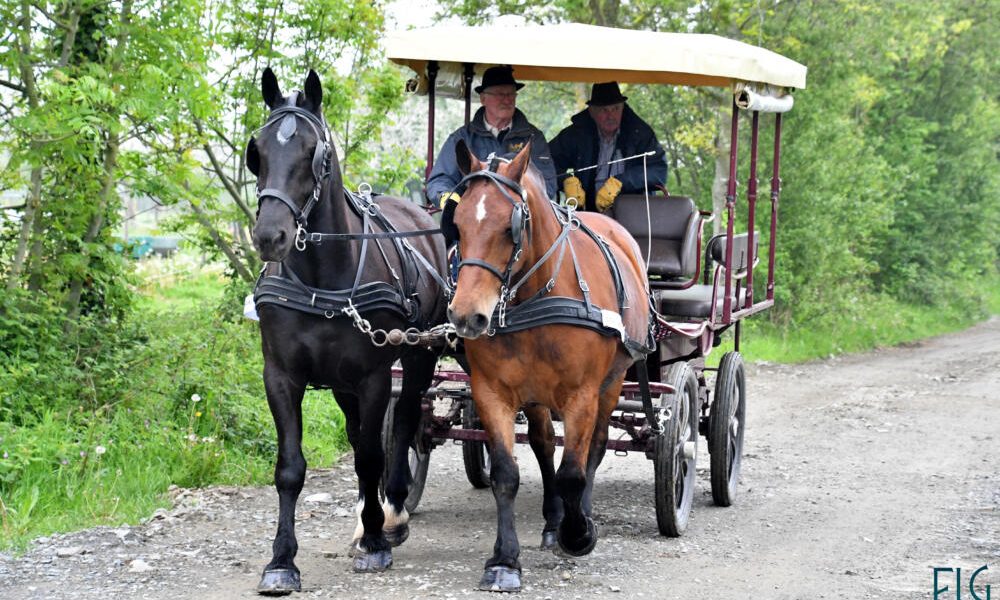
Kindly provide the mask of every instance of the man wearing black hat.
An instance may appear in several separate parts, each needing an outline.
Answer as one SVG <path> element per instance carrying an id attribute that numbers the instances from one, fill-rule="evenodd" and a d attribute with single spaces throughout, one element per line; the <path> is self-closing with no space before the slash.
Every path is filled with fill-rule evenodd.
<path id="1" fill-rule="evenodd" d="M 427 195 L 429 200 L 445 208 L 448 200 L 458 201 L 463 190 L 454 188 L 462 178 L 458 167 L 455 150 L 458 140 L 464 140 L 467 146 L 480 160 L 484 160 L 492 153 L 499 157 L 510 158 L 524 147 L 530 139 L 531 145 L 531 161 L 544 177 L 548 196 L 553 199 L 558 191 L 555 173 L 548 146 L 541 131 L 530 123 L 522 112 L 516 109 L 517 90 L 525 86 L 514 79 L 511 67 L 497 66 L 485 70 L 481 85 L 474 88 L 479 95 L 482 106 L 468 124 L 458 129 L 449 136 L 442 147 L 427 182 Z"/>
<path id="2" fill-rule="evenodd" d="M 563 184 L 563 190 L 578 201 L 578 205 L 588 210 L 604 211 L 610 208 L 620 193 L 640 193 L 665 184 L 667 173 L 665 154 L 651 127 L 635 114 L 625 102 L 628 98 L 622 95 L 617 82 L 593 84 L 588 108 L 571 117 L 572 124 L 560 132 L 552 141 L 550 146 L 557 173 L 597 165 L 596 169 L 585 170 L 566 178 Z M 616 162 L 621 159 L 649 152 L 655 152 L 651 156 Z"/>

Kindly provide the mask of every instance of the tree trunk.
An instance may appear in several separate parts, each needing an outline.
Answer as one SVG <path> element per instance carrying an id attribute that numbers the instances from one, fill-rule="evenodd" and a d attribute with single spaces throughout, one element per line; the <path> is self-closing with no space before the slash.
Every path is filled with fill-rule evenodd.
<path id="1" fill-rule="evenodd" d="M 81 252 L 86 258 L 89 269 L 89 245 L 96 241 L 104 225 L 104 219 L 113 199 L 117 197 L 115 191 L 117 160 L 119 152 L 119 137 L 115 134 L 110 134 L 105 151 L 104 167 L 104 181 L 97 208 L 82 242 Z M 69 293 L 66 300 L 66 313 L 70 324 L 74 324 L 79 316 L 79 305 L 83 287 L 83 277 L 77 274 L 71 282 Z"/>
<path id="2" fill-rule="evenodd" d="M 103 166 L 104 181 L 96 210 L 82 242 L 81 252 L 86 260 L 85 271 L 90 269 L 89 245 L 96 241 L 104 225 L 104 220 L 112 201 L 116 196 L 115 191 L 117 163 L 120 147 L 120 133 L 109 128 Z M 119 15 L 118 31 L 116 37 L 116 42 L 107 71 L 113 77 L 121 67 L 122 58 L 131 20 L 132 0 L 124 0 Z M 80 310 L 80 301 L 84 283 L 82 275 L 77 275 L 71 280 L 69 292 L 66 299 L 67 331 L 76 325 Z M 120 118 L 120 110 L 115 110 L 108 121 L 112 122 Z"/>
<path id="3" fill-rule="evenodd" d="M 6 285 L 7 291 L 19 287 L 21 275 L 27 259 L 28 244 L 41 201 L 42 168 L 40 164 L 32 168 L 30 179 L 31 183 L 30 194 L 27 200 L 11 268 Z M 20 50 L 19 55 L 19 68 L 25 97 L 28 103 L 29 111 L 36 111 L 39 105 L 39 97 L 31 62 L 31 8 L 28 0 L 21 0 L 21 19 L 20 30 L 18 34 Z M 37 150 L 37 144 L 31 143 L 31 151 Z"/>
<path id="4" fill-rule="evenodd" d="M 202 209 L 196 203 L 192 202 L 190 204 L 198 221 L 213 240 L 216 245 L 225 255 L 242 280 L 252 283 L 255 281 L 255 277 L 232 248 L 221 236 Z"/>
<path id="5" fill-rule="evenodd" d="M 40 203 L 41 195 L 42 167 L 38 166 L 31 170 L 31 184 L 29 197 L 26 202 L 25 209 L 22 215 L 22 221 L 11 269 L 6 284 L 6 290 L 12 290 L 20 287 L 20 279 L 27 257 L 28 244 Z"/>

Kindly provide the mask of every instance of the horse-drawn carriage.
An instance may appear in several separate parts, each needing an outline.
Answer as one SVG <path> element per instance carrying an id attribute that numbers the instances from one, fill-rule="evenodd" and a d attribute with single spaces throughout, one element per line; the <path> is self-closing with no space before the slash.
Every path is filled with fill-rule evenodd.
<path id="1" fill-rule="evenodd" d="M 510 65 L 519 80 L 721 86 L 733 91 L 725 231 L 706 240 L 703 226 L 715 217 L 684 196 L 625 195 L 616 199 L 610 219 L 549 201 L 523 150 L 511 159 L 476 157 L 463 146 L 457 152 L 467 188 L 455 214 L 462 258 L 457 282 L 449 285 L 440 246 L 426 245 L 435 232 L 394 202 L 346 193 L 345 208 L 336 208 L 341 185 L 319 111 L 321 89 L 312 74 L 302 98 L 281 96 L 271 74 L 262 88 L 273 115 L 265 126 L 275 131 L 248 147 L 248 163 L 256 173 L 295 143 L 310 169 L 284 168 L 286 182 L 262 181 L 259 196 L 275 223 L 286 205 L 292 217 L 254 234 L 257 245 L 283 267 L 270 270 L 255 294 L 261 316 L 269 400 L 280 434 L 276 481 L 282 501 L 274 555 L 258 590 L 268 594 L 299 588 L 291 510 L 301 486 L 300 415 L 288 407 L 306 383 L 333 389 L 347 416 L 360 484 L 356 570 L 380 570 L 392 563 L 380 527 L 394 543 L 406 538 L 406 518 L 419 503 L 432 450 L 450 439 L 461 443 L 468 481 L 475 487 L 493 486 L 501 519 L 495 555 L 487 564 L 480 588 L 509 591 L 521 588 L 511 510 L 518 479 L 508 451 L 512 442 L 529 442 L 538 457 L 546 487 L 544 545 L 558 545 L 568 554 L 586 555 L 597 541 L 589 507 L 593 475 L 606 449 L 643 453 L 654 462 L 656 520 L 662 535 L 677 536 L 685 531 L 692 506 L 699 433 L 707 438 L 713 500 L 724 507 L 734 502 L 740 471 L 747 399 L 740 336 L 742 319 L 773 306 L 781 114 L 791 108 L 790 88 L 804 88 L 806 68 L 761 48 L 710 35 L 625 31 L 579 25 L 516 28 L 444 27 L 395 33 L 386 42 L 389 59 L 415 70 L 414 88 L 428 94 L 428 173 L 434 160 L 435 97 L 445 88 L 464 98 L 468 123 L 473 79 L 491 65 Z M 362 362 L 378 363 L 378 380 L 397 356 L 393 344 L 433 345 L 419 329 L 441 319 L 441 303 L 431 299 L 435 285 L 450 301 L 448 315 L 466 347 L 402 354 L 403 367 L 392 369 L 391 400 L 379 400 L 387 385 L 348 371 Z M 774 113 L 774 143 L 766 240 L 767 272 L 763 299 L 755 297 L 754 273 L 762 252 L 757 224 L 757 164 L 759 113 Z M 307 355 L 321 343 L 334 343 L 337 335 L 351 338 L 340 347 L 375 342 L 379 349 L 355 360 L 336 355 L 299 369 L 286 357 Z M 745 218 L 737 219 L 737 140 L 741 111 L 752 115 Z M 341 261 L 344 277 L 321 286 L 315 263 L 323 244 L 353 247 Z M 347 325 L 276 352 L 300 312 L 314 326 L 340 321 Z M 382 515 L 372 501 L 372 437 L 381 438 L 385 457 Z M 381 287 L 362 276 L 369 244 L 377 246 L 383 262 Z M 712 368 L 704 360 L 726 331 L 734 331 L 734 347 Z M 519 410 L 528 416 L 528 433 L 514 431 L 513 421 Z M 553 445 L 566 445 L 558 473 L 552 464 Z M 555 436 L 550 416 L 563 421 L 566 436 Z M 317 366 L 325 360 L 334 362 L 334 375 Z M 293 242 L 301 256 L 296 264 L 288 253 Z M 359 382 L 379 389 L 367 398 Z M 295 142 L 296 122 L 309 125 Z M 608 425 L 624 433 L 609 440 Z M 434 356 L 446 356 L 431 373 Z M 384 410 L 380 432 L 372 429 Z M 295 172 L 312 178 L 293 182 Z"/>

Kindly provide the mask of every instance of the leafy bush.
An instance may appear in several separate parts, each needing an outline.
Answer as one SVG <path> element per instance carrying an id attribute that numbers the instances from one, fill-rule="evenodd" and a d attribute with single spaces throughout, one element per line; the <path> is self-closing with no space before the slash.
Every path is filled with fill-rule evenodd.
<path id="1" fill-rule="evenodd" d="M 21 545 L 32 536 L 98 523 L 114 524 L 136 520 L 166 502 L 165 492 L 170 484 L 188 487 L 216 484 L 262 484 L 270 481 L 276 450 L 276 438 L 261 381 L 262 362 L 256 325 L 248 320 L 220 317 L 217 304 L 224 283 L 219 275 L 201 274 L 177 285 L 147 290 L 133 317 L 121 322 L 83 320 L 71 338 L 63 334 L 59 307 L 17 294 L 4 296 L 0 318 L 0 501 L 0 546 Z M 329 393 L 309 392 L 304 402 L 304 451 L 311 466 L 330 464 L 346 446 L 342 415 Z"/>

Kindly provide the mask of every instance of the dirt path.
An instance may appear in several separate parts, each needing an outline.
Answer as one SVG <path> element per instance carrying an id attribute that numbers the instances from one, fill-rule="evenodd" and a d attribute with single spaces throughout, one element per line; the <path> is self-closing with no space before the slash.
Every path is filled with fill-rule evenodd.
<path id="1" fill-rule="evenodd" d="M 743 598 L 766 599 L 833 598 L 933 598 L 934 567 L 962 568 L 963 580 L 985 563 L 989 568 L 976 581 L 982 599 L 986 583 L 1000 592 L 1000 319 L 961 332 L 907 347 L 795 366 L 754 365 L 748 371 L 749 408 L 743 477 L 736 506 L 724 509 L 712 506 L 707 471 L 701 470 L 691 525 L 683 539 L 659 537 L 654 515 L 652 464 L 641 456 L 607 457 L 599 472 L 594 505 L 601 538 L 592 556 L 570 561 L 536 549 L 541 525 L 539 475 L 527 446 L 519 449 L 522 474 L 517 526 L 523 546 L 524 598 Z M 260 570 L 268 559 L 277 506 L 272 488 L 178 490 L 176 506 L 138 527 L 102 528 L 39 540 L 30 553 L 16 559 L 0 554 L 0 598 L 156 598 L 252 598 Z M 329 502 L 299 502 L 299 564 L 307 597 L 392 599 L 490 597 L 473 589 L 493 545 L 495 517 L 492 495 L 467 485 L 458 447 L 447 445 L 432 453 L 429 482 L 407 543 L 396 549 L 393 569 L 381 575 L 353 575 L 345 550 L 353 528 L 354 470 L 348 465 L 310 473 L 302 497 L 328 491 Z M 938 588 L 950 588 L 941 598 L 955 598 L 954 571 L 940 574 Z"/>

